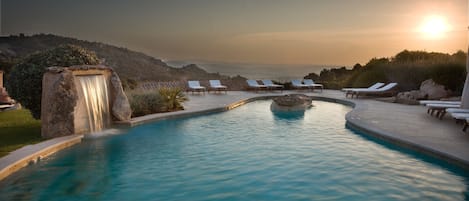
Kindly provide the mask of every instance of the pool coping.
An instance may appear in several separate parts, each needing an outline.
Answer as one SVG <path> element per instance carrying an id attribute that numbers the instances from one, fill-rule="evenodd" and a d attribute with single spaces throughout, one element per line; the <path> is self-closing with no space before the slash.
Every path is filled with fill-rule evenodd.
<path id="1" fill-rule="evenodd" d="M 56 152 L 64 149 L 73 145 L 81 142 L 83 135 L 71 135 L 69 136 L 59 137 L 35 144 L 31 145 L 27 145 L 21 148 L 16 150 L 5 156 L 0 159 L 0 181 L 7 177 L 13 173 L 30 164 L 33 164 L 39 161 L 43 158 L 48 156 Z"/>
<path id="2" fill-rule="evenodd" d="M 342 99 L 319 96 L 309 96 L 316 100 L 337 103 L 352 107 L 353 109 L 345 115 L 346 123 L 347 127 L 360 132 L 365 135 L 371 136 L 384 141 L 431 156 L 455 165 L 464 169 L 469 170 L 469 161 L 451 155 L 410 141 L 395 137 L 391 134 L 381 129 L 366 125 L 367 124 L 352 116 L 360 109 L 366 109 L 360 103 L 349 99 Z M 0 181 L 29 164 L 34 164 L 42 158 L 46 157 L 56 152 L 81 142 L 84 135 L 72 135 L 52 139 L 33 145 L 28 145 L 12 152 L 6 156 L 0 158 Z M 234 102 L 225 106 L 221 107 L 191 111 L 184 110 L 173 112 L 152 114 L 134 118 L 127 122 L 116 122 L 116 127 L 133 127 L 139 125 L 162 120 L 188 117 L 193 116 L 215 113 L 227 111 L 254 101 L 271 99 L 285 94 L 267 95 L 248 98 Z"/>
<path id="3" fill-rule="evenodd" d="M 362 122 L 358 119 L 352 117 L 356 108 L 354 106 L 353 110 L 346 114 L 346 126 L 351 129 L 358 131 L 362 134 L 373 137 L 386 142 L 396 145 L 400 147 L 418 152 L 424 154 L 428 156 L 433 157 L 446 162 L 466 170 L 469 170 L 469 161 L 441 151 L 432 148 L 428 146 L 426 146 L 407 140 L 398 137 L 394 137 L 392 133 L 367 125 Z"/>

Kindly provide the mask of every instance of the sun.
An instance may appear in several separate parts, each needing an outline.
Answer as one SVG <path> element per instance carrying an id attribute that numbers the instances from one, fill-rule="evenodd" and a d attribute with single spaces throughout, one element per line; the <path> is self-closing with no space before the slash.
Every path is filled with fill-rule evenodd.
<path id="1" fill-rule="evenodd" d="M 420 27 L 420 31 L 424 36 L 425 38 L 430 39 L 439 39 L 443 38 L 450 29 L 450 25 L 447 23 L 445 18 L 441 16 L 429 16 L 424 19 L 424 21 Z"/>

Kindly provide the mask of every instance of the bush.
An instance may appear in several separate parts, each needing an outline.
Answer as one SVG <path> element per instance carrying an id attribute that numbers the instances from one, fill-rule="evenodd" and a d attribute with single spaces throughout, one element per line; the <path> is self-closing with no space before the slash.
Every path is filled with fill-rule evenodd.
<path id="1" fill-rule="evenodd" d="M 121 79 L 122 85 L 125 91 L 126 90 L 135 90 L 137 88 L 138 84 L 139 83 L 135 80 L 130 78 L 123 78 L 125 79 Z"/>
<path id="2" fill-rule="evenodd" d="M 441 64 L 432 67 L 429 72 L 429 77 L 431 78 L 437 83 L 441 84 L 445 86 L 449 89 L 459 94 L 463 91 L 463 89 L 466 77 L 466 68 L 464 64 L 453 64 L 441 65 Z"/>
<path id="3" fill-rule="evenodd" d="M 170 111 L 180 110 L 184 109 L 181 103 L 189 99 L 184 95 L 183 90 L 184 89 L 178 88 L 160 88 L 159 90 L 159 94 L 160 94 L 164 101 L 165 110 Z"/>
<path id="4" fill-rule="evenodd" d="M 41 114 L 42 79 L 46 68 L 53 66 L 57 66 L 66 67 L 74 65 L 95 65 L 100 63 L 95 53 L 78 46 L 68 45 L 63 45 L 50 50 L 45 51 L 33 54 L 27 57 L 22 61 L 13 67 L 9 75 L 6 85 L 7 89 L 12 97 L 18 101 L 24 106 L 30 110 L 34 118 L 39 119 Z"/>
<path id="5" fill-rule="evenodd" d="M 134 91 L 128 93 L 129 101 L 132 111 L 132 115 L 133 117 L 142 116 L 149 114 L 157 113 L 165 111 L 164 107 L 164 103 L 162 98 L 158 92 L 138 92 Z"/>
<path id="6" fill-rule="evenodd" d="M 161 88 L 157 91 L 132 91 L 127 93 L 132 111 L 132 116 L 134 117 L 157 113 L 166 112 L 172 111 L 183 110 L 182 102 L 186 101 L 187 99 L 183 92 L 183 90 L 179 88 Z"/>

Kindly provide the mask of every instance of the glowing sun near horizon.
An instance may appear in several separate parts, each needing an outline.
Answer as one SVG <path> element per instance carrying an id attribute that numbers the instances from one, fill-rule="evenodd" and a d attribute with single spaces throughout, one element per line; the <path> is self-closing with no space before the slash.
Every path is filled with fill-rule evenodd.
<path id="1" fill-rule="evenodd" d="M 442 16 L 432 15 L 434 16 L 429 16 L 425 18 L 421 26 L 420 27 L 420 31 L 426 39 L 439 39 L 443 38 L 450 29 L 451 28 L 444 17 Z"/>

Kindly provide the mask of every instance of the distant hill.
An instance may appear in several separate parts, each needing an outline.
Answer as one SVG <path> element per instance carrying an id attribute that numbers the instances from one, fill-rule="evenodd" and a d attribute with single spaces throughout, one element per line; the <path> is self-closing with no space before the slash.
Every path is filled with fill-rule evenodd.
<path id="1" fill-rule="evenodd" d="M 160 81 L 179 80 L 198 79 L 202 80 L 213 79 L 229 79 L 229 77 L 215 73 L 209 73 L 195 65 L 189 65 L 182 68 L 176 68 L 169 65 L 160 60 L 142 53 L 123 48 L 96 42 L 92 42 L 48 34 L 41 34 L 30 36 L 26 36 L 22 35 L 16 36 L 0 37 L 0 65 L 4 66 L 13 64 L 22 58 L 32 53 L 53 48 L 62 44 L 74 44 L 96 52 L 97 56 L 102 59 L 104 64 L 108 66 L 113 67 L 122 79 L 130 79 L 138 81 Z"/>

